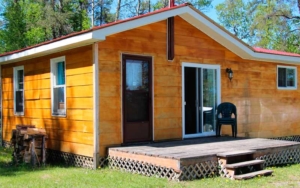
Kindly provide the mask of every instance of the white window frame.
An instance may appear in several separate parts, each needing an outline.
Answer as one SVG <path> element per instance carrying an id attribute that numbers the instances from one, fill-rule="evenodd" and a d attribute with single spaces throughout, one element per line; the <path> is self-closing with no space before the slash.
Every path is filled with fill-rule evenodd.
<path id="1" fill-rule="evenodd" d="M 20 116 L 24 115 L 25 98 L 24 93 L 24 86 L 25 88 L 24 79 L 24 66 L 18 66 L 13 68 L 13 76 L 14 92 L 14 114 L 16 115 L 20 115 Z M 23 107 L 22 112 L 17 112 L 16 109 L 16 96 L 17 98 L 16 93 L 18 91 L 22 91 L 23 99 Z M 19 70 L 23 70 L 23 89 L 21 90 L 17 87 L 19 86 L 18 83 L 18 72 Z"/>
<path id="2" fill-rule="evenodd" d="M 286 66 L 278 65 L 277 68 L 277 78 L 276 82 L 277 86 L 277 89 L 284 90 L 296 90 L 297 88 L 297 67 L 293 66 Z M 281 86 L 277 85 L 279 84 L 279 71 L 278 73 L 279 68 L 294 69 L 295 75 L 294 80 L 295 86 Z"/>
<path id="3" fill-rule="evenodd" d="M 50 60 L 51 72 L 51 107 L 51 112 L 52 116 L 66 117 L 67 111 L 66 106 L 67 108 L 66 99 L 66 65 L 65 56 L 61 56 L 63 57 L 54 58 Z M 63 87 L 64 89 L 64 110 L 62 110 L 59 112 L 55 112 L 56 109 L 54 109 L 54 88 L 56 88 L 57 87 Z M 65 64 L 65 84 L 63 85 L 56 85 L 56 64 L 63 61 Z"/>

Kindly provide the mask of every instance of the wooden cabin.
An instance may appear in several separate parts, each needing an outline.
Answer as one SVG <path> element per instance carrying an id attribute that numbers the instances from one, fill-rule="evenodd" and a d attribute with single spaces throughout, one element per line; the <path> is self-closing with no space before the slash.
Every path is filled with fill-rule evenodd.
<path id="1" fill-rule="evenodd" d="M 45 128 L 48 136 L 47 145 L 48 150 L 90 158 L 94 167 L 98 167 L 98 159 L 107 156 L 107 147 L 140 142 L 153 142 L 211 136 L 215 136 L 215 108 L 222 102 L 232 102 L 237 106 L 238 130 L 237 137 L 260 137 L 265 138 L 295 135 L 300 135 L 300 98 L 298 69 L 300 64 L 300 55 L 289 53 L 250 47 L 225 30 L 199 11 L 187 4 L 163 9 L 143 15 L 72 34 L 34 46 L 0 55 L 2 94 L 2 138 L 5 143 L 10 141 L 12 129 L 18 124 L 33 125 L 39 128 Z M 222 134 L 231 134 L 230 126 L 223 126 Z M 226 69 L 232 69 L 233 79 L 229 79 Z"/>

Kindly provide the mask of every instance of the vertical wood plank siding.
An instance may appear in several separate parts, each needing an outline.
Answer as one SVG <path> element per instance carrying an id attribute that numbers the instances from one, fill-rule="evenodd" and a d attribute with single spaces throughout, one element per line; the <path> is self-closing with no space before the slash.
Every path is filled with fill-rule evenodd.
<path id="1" fill-rule="evenodd" d="M 89 156 L 93 156 L 93 111 L 92 58 L 92 46 L 87 46 L 42 57 L 2 66 L 2 80 L 3 84 L 2 88 L 3 102 L 3 136 L 4 140 L 9 141 L 11 137 L 11 131 L 18 124 L 30 124 L 40 128 L 45 128 L 49 139 L 47 141 L 48 148 L 81 155 Z M 51 99 L 50 66 L 50 59 L 55 57 L 66 56 L 66 75 L 67 117 L 56 117 L 51 115 Z M 24 65 L 24 81 L 25 109 L 24 116 L 15 116 L 13 109 L 13 67 Z"/>
<path id="2" fill-rule="evenodd" d="M 154 109 L 154 140 L 177 139 L 182 139 L 181 88 L 181 63 L 186 62 L 208 64 L 216 64 L 221 65 L 221 101 L 233 102 L 237 106 L 238 112 L 238 136 L 257 137 L 273 137 L 300 134 L 300 116 L 297 116 L 300 105 L 300 94 L 299 90 L 278 90 L 276 86 L 277 63 L 252 61 L 242 59 L 179 17 L 175 17 L 175 59 L 171 62 L 168 61 L 166 52 L 167 22 L 163 21 L 120 33 L 107 37 L 105 41 L 99 43 L 100 103 L 100 155 L 105 155 L 107 146 L 118 145 L 122 143 L 121 102 L 121 54 L 145 55 L 153 57 Z M 232 68 L 235 74 L 231 83 L 227 77 L 226 68 Z M 224 126 L 223 133 L 230 134 L 230 127 Z"/>

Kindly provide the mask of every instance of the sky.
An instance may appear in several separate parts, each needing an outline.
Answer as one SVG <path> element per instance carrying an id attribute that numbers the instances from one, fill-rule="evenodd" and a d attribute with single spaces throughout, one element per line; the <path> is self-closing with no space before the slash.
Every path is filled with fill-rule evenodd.
<path id="1" fill-rule="evenodd" d="M 217 15 L 215 9 L 216 5 L 217 5 L 225 1 L 223 0 L 213 0 L 212 3 L 213 8 L 209 9 L 211 10 L 207 12 L 205 12 L 205 14 L 218 23 Z"/>

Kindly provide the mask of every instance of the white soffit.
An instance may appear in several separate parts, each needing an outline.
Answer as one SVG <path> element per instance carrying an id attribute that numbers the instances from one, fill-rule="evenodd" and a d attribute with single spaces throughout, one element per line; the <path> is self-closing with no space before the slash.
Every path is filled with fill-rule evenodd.
<path id="1" fill-rule="evenodd" d="M 0 58 L 0 63 L 9 63 L 18 61 L 23 60 L 30 59 L 35 57 L 39 57 L 44 55 L 51 54 L 57 52 L 74 48 L 91 44 L 96 41 L 99 41 L 104 39 L 98 38 L 93 38 L 93 36 L 91 32 L 87 32 L 89 33 L 85 33 L 74 36 L 64 39 L 63 39 L 53 42 L 50 41 L 50 43 L 35 47 L 33 47 L 23 51 L 12 53 L 14 54 L 9 54 Z"/>

